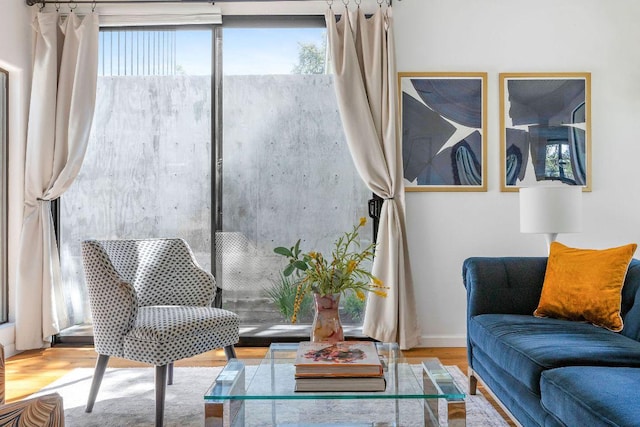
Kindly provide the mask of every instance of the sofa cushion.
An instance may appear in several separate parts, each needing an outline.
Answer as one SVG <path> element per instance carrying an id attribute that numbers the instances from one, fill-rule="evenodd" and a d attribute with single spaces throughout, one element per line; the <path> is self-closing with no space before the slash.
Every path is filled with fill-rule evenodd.
<path id="1" fill-rule="evenodd" d="M 579 365 L 588 366 L 621 366 L 640 367 L 640 343 L 617 333 L 582 322 L 576 322 L 550 318 L 537 318 L 531 315 L 485 314 L 472 317 L 468 323 L 468 334 L 472 347 L 477 346 L 493 358 L 494 362 L 536 394 L 540 396 L 540 376 L 542 371 L 559 367 Z"/>
<path id="2" fill-rule="evenodd" d="M 543 372 L 541 379 L 541 400 L 544 408 L 555 415 L 561 422 L 568 426 L 637 426 L 640 419 L 640 406 L 638 400 L 637 388 L 640 383 L 640 368 L 579 366 L 554 369 Z"/>
<path id="3" fill-rule="evenodd" d="M 628 267 L 637 246 L 633 244 L 602 250 L 571 248 L 554 241 L 551 245 L 540 301 L 533 315 L 541 317 L 552 317 L 580 321 L 587 321 L 614 331 L 620 331 L 624 327 L 621 315 L 621 293 Z"/>
<path id="4" fill-rule="evenodd" d="M 522 383 L 519 378 L 515 378 L 494 362 L 494 357 L 486 354 L 479 348 L 474 348 L 472 366 L 475 374 L 500 402 L 508 408 L 511 415 L 517 419 L 523 426 L 534 427 L 540 426 L 549 427 L 558 427 L 563 425 L 552 416 L 542 407 L 539 394 L 535 394 Z"/>

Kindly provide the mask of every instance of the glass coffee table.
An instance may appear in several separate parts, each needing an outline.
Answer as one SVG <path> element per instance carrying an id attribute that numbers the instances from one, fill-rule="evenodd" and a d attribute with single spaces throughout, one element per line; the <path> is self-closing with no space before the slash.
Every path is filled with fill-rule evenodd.
<path id="1" fill-rule="evenodd" d="M 230 359 L 204 396 L 205 427 L 275 426 L 282 427 L 321 426 L 372 427 L 450 426 L 457 427 L 466 425 L 465 394 L 459 390 L 448 372 L 436 358 L 418 359 L 401 357 L 397 343 L 376 343 L 378 352 L 385 368 L 386 390 L 382 392 L 294 392 L 294 366 L 297 344 L 273 343 L 263 359 Z"/>

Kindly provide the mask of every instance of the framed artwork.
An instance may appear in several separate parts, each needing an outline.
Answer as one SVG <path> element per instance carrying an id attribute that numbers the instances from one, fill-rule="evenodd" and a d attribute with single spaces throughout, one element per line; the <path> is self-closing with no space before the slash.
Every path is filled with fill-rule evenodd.
<path id="1" fill-rule="evenodd" d="M 414 73 L 404 72 L 398 73 L 401 119 L 401 129 L 404 183 L 406 191 L 487 191 L 486 99 L 487 87 L 487 73 L 462 72 L 456 73 Z"/>
<path id="2" fill-rule="evenodd" d="M 500 81 L 501 177 L 501 191 L 518 191 L 519 187 L 533 186 L 543 181 L 555 181 L 570 185 L 582 186 L 585 192 L 591 190 L 591 150 L 590 73 L 502 73 L 498 76 Z"/>

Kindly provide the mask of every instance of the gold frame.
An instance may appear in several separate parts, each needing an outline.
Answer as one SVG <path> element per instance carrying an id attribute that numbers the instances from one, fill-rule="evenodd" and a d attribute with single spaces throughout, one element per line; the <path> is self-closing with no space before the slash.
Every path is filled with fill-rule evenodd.
<path id="1" fill-rule="evenodd" d="M 519 192 L 520 185 L 506 185 L 506 114 L 505 107 L 507 99 L 506 84 L 509 79 L 523 79 L 540 80 L 547 79 L 551 80 L 574 79 L 583 79 L 585 82 L 585 144 L 586 166 L 586 184 L 582 186 L 585 192 L 591 191 L 592 175 L 591 134 L 591 73 L 587 72 L 566 72 L 546 73 L 531 72 L 527 73 L 499 73 L 499 82 L 500 126 L 500 184 L 502 192 Z"/>
<path id="2" fill-rule="evenodd" d="M 482 93 L 481 97 L 482 107 L 482 127 L 479 129 L 481 137 L 482 153 L 481 165 L 482 185 L 473 186 L 467 185 L 425 185 L 407 186 L 405 181 L 405 192 L 486 192 L 488 187 L 487 164 L 488 164 L 487 151 L 487 124 L 488 72 L 399 72 L 397 77 L 398 97 L 398 113 L 400 134 L 399 136 L 402 142 L 402 134 L 404 129 L 402 121 L 402 81 L 406 78 L 451 78 L 456 79 L 463 78 L 478 79 L 481 81 Z"/>

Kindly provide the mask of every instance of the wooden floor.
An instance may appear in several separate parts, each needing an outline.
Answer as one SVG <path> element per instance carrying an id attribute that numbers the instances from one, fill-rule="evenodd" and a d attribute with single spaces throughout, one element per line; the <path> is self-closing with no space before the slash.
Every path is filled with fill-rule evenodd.
<path id="1" fill-rule="evenodd" d="M 97 356 L 92 346 L 62 346 L 58 345 L 52 348 L 26 351 L 6 360 L 6 398 L 8 402 L 22 399 L 41 389 L 76 368 L 94 367 Z M 420 348 L 402 352 L 406 357 L 438 357 L 444 365 L 457 365 L 463 372 L 467 372 L 467 354 L 465 348 Z M 203 367 L 224 366 L 226 359 L 223 350 L 216 350 L 176 362 L 175 366 Z M 236 347 L 237 358 L 261 358 L 266 354 L 267 348 L 263 347 Z M 148 367 L 149 365 L 112 357 L 109 362 L 109 367 Z M 492 403 L 510 425 L 515 426 L 499 407 L 480 386 L 481 391 Z"/>

